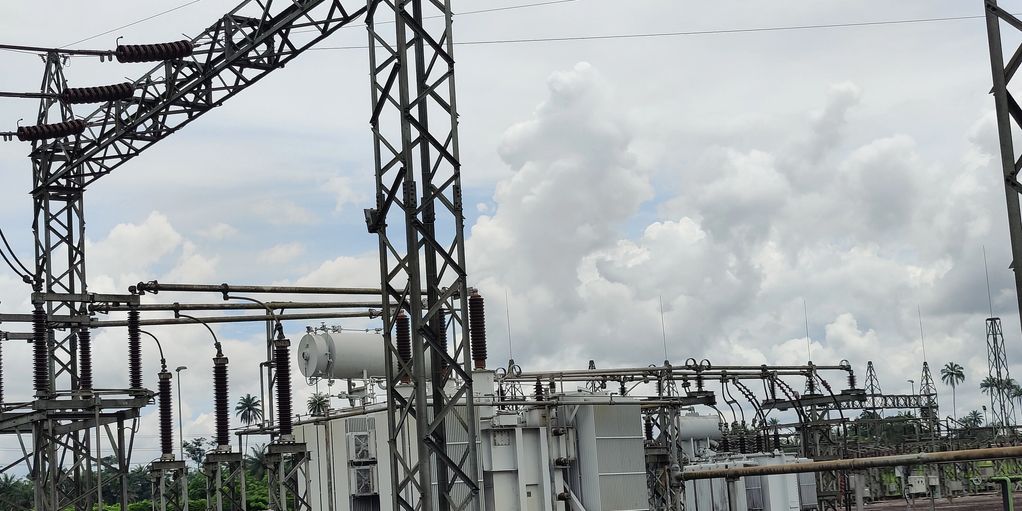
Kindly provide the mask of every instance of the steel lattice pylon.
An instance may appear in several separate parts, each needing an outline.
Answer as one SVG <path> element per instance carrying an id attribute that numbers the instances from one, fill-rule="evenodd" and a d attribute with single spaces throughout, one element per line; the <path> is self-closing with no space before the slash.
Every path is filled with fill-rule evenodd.
<path id="1" fill-rule="evenodd" d="M 992 76 L 992 91 L 995 101 L 1002 171 L 1005 190 L 1009 232 L 1018 306 L 1022 319 L 1022 273 L 1018 270 L 1022 262 L 1022 212 L 1018 193 L 1022 193 L 1022 186 L 1019 182 L 1018 175 L 1022 165 L 1022 161 L 1013 145 L 1012 130 L 1022 127 L 1022 110 L 1009 89 L 1012 80 L 1022 62 L 1022 45 L 1013 51 L 1006 66 L 1001 36 L 1002 21 L 1010 30 L 1022 32 L 1022 21 L 999 6 L 996 0 L 984 0 Z"/>
<path id="2" fill-rule="evenodd" d="M 22 435 L 21 422 L 31 420 L 32 450 L 22 458 L 28 463 L 35 490 L 34 505 L 38 511 L 73 509 L 90 511 L 97 502 L 111 500 L 127 506 L 126 492 L 131 450 L 140 409 L 154 394 L 142 388 L 96 392 L 91 383 L 90 349 L 87 341 L 88 316 L 86 304 L 101 298 L 87 293 L 86 283 L 83 194 L 84 186 L 81 174 L 75 170 L 55 179 L 52 172 L 76 153 L 79 141 L 77 135 L 50 141 L 34 141 L 32 151 L 35 252 L 33 306 L 33 376 L 36 400 L 27 407 L 10 409 L 0 421 L 0 433 Z M 75 118 L 71 108 L 56 98 L 66 87 L 63 71 L 64 57 L 52 51 L 46 55 L 37 124 L 69 121 Z M 96 474 L 101 471 L 116 481 L 114 495 L 103 496 L 100 481 Z"/>
<path id="3" fill-rule="evenodd" d="M 392 334 L 397 310 L 383 308 L 388 388 L 388 419 L 394 510 L 479 509 L 475 411 L 473 405 L 467 318 L 468 302 L 465 261 L 464 226 L 455 93 L 451 8 L 448 0 L 368 0 L 367 16 L 373 108 L 370 122 L 373 134 L 377 193 L 376 208 L 365 211 L 368 230 L 378 234 L 384 303 L 395 302 L 410 315 L 412 357 L 409 364 L 400 360 Z M 454 344 L 447 350 L 444 313 L 450 314 Z M 398 441 L 405 435 L 414 440 L 409 451 L 402 450 Z"/>
<path id="4" fill-rule="evenodd" d="M 1010 376 L 1007 363 L 1001 323 L 999 318 L 987 318 L 986 323 L 986 342 L 988 362 L 988 378 L 996 384 L 988 390 L 991 402 L 992 425 L 1005 426 L 1011 424 L 1014 416 L 1013 401 L 1006 386 L 1000 383 L 1010 381 Z"/>
<path id="5" fill-rule="evenodd" d="M 877 396 L 882 396 L 883 392 L 881 388 L 875 368 L 872 361 L 867 361 L 865 391 L 868 398 L 869 407 L 867 409 L 871 410 L 880 409 L 880 413 L 882 417 L 883 411 L 878 400 L 881 399 Z"/>
<path id="6" fill-rule="evenodd" d="M 929 367 L 928 362 L 924 361 L 922 366 L 920 380 L 919 395 L 921 399 L 920 417 L 931 422 L 931 426 L 935 426 L 939 420 L 937 393 L 935 384 Z"/>

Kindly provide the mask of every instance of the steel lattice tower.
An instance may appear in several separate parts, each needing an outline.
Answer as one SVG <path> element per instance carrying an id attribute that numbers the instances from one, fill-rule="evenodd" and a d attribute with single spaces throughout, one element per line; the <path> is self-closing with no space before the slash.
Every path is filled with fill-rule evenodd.
<path id="1" fill-rule="evenodd" d="M 89 509 L 103 497 L 93 474 L 101 470 L 121 489 L 115 500 L 125 507 L 127 503 L 126 490 L 131 450 L 139 411 L 154 393 L 138 388 L 97 392 L 92 389 L 87 303 L 103 299 L 87 293 L 86 283 L 83 193 L 84 189 L 81 167 L 75 167 L 57 179 L 52 172 L 78 153 L 79 137 L 71 136 L 47 141 L 35 141 L 32 146 L 33 189 L 35 252 L 33 306 L 33 336 L 35 401 L 31 415 L 32 427 L 31 477 L 35 488 L 35 508 L 39 511 L 74 509 Z M 57 98 L 67 88 L 63 73 L 64 57 L 52 51 L 46 57 L 37 124 L 71 121 L 75 118 L 70 106 Z M 20 433 L 19 429 L 0 422 L 0 431 Z"/>
<path id="2" fill-rule="evenodd" d="M 1013 33 L 1012 36 L 1016 38 L 1022 30 L 1022 21 L 998 6 L 997 0 L 984 0 L 992 77 L 992 93 L 995 99 L 996 115 L 998 129 L 1002 175 L 1005 191 L 1010 241 L 1017 298 L 1020 315 L 1022 319 L 1022 272 L 1018 271 L 1022 263 L 1022 213 L 1019 196 L 1022 186 L 1018 179 L 1019 172 L 1022 167 L 1022 160 L 1014 147 L 1012 130 L 1022 127 L 1022 109 L 1009 90 L 1009 86 L 1022 61 L 1022 45 L 1013 51 L 1006 65 L 1001 36 L 1002 20 Z"/>
<path id="3" fill-rule="evenodd" d="M 370 124 L 373 131 L 377 198 L 375 208 L 365 211 L 369 232 L 378 233 L 383 303 L 396 303 L 410 315 L 412 357 L 407 363 L 399 357 L 393 334 L 397 309 L 383 307 L 388 387 L 388 423 L 394 510 L 479 509 L 475 414 L 470 364 L 463 211 L 455 91 L 451 8 L 448 0 L 368 0 L 367 21 L 373 106 Z M 450 314 L 454 345 L 447 350 L 444 312 Z M 412 438 L 408 452 L 401 449 L 402 438 Z"/>
<path id="4" fill-rule="evenodd" d="M 1012 399 L 1007 388 L 1000 383 L 1009 381 L 1010 377 L 1007 362 L 1001 323 L 999 318 L 987 318 L 986 323 L 986 341 L 988 364 L 988 377 L 995 385 L 989 391 L 991 403 L 992 423 L 996 425 L 1004 426 L 1012 423 L 1014 414 Z"/>
<path id="5" fill-rule="evenodd" d="M 869 408 L 866 409 L 875 410 L 880 409 L 882 414 L 882 404 L 879 400 L 878 396 L 882 396 L 883 392 L 881 388 L 875 368 L 872 361 L 867 361 L 865 391 L 868 398 Z"/>
<path id="6" fill-rule="evenodd" d="M 928 362 L 924 361 L 922 366 L 919 391 L 920 401 L 920 412 L 921 418 L 926 419 L 935 425 L 939 420 L 937 393 L 936 387 L 929 367 Z"/>

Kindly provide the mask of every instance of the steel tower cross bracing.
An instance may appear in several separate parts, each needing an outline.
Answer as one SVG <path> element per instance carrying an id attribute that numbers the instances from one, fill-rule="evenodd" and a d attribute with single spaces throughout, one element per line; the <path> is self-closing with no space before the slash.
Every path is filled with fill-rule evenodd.
<path id="1" fill-rule="evenodd" d="M 988 360 L 988 381 L 993 385 L 988 391 L 991 402 L 992 423 L 998 426 L 1005 426 L 1012 424 L 1014 415 L 1013 400 L 1010 394 L 1011 390 L 1005 384 L 1011 380 L 1007 363 L 1002 329 L 1000 318 L 987 318 L 986 323 L 986 341 Z"/>
<path id="2" fill-rule="evenodd" d="M 348 10 L 341 1 L 307 0 L 274 3 L 245 1 L 192 41 L 197 51 L 191 56 L 163 62 L 133 84 L 133 98 L 108 102 L 84 119 L 87 128 L 83 134 L 35 143 L 32 147 L 36 293 L 32 297 L 40 319 L 37 331 L 36 409 L 8 410 L 0 420 L 0 433 L 26 435 L 25 422 L 31 422 L 32 448 L 21 460 L 29 467 L 36 491 L 37 510 L 89 509 L 100 500 L 115 500 L 126 506 L 126 485 L 135 419 L 152 394 L 142 389 L 127 394 L 93 393 L 82 362 L 76 348 L 87 338 L 85 302 L 91 300 L 85 282 L 83 191 L 87 185 L 266 75 L 362 14 L 366 8 L 360 2 Z M 38 123 L 74 120 L 72 110 L 58 99 L 65 88 L 60 54 L 47 54 Z M 101 493 L 108 484 L 98 484 L 100 471 L 108 483 L 110 476 L 119 480 L 113 495 Z M 113 465 L 101 459 L 112 454 Z M 58 315 L 72 320 L 52 321 Z"/>
<path id="3" fill-rule="evenodd" d="M 383 308 L 388 388 L 388 423 L 394 510 L 479 509 L 476 445 L 476 425 L 470 364 L 463 211 L 455 91 L 451 9 L 449 0 L 368 0 L 367 21 L 373 107 L 370 123 L 373 134 L 377 193 L 375 208 L 365 211 L 369 232 L 378 234 L 384 303 L 395 302 L 410 315 L 411 360 L 400 358 L 393 334 L 397 310 Z M 445 315 L 449 315 L 454 345 L 448 350 Z M 411 439 L 408 450 L 401 449 L 402 437 Z"/>
<path id="4" fill-rule="evenodd" d="M 121 491 L 107 497 L 125 507 L 128 467 L 138 411 L 152 395 L 143 389 L 97 392 L 93 390 L 86 305 L 96 297 L 87 293 L 85 266 L 83 185 L 80 173 L 72 172 L 47 184 L 51 168 L 73 157 L 77 148 L 77 136 L 34 142 L 30 154 L 37 193 L 33 194 L 35 249 L 33 310 L 33 380 L 35 395 L 30 407 L 10 408 L 0 418 L 0 433 L 23 435 L 22 425 L 31 422 L 32 451 L 24 456 L 35 490 L 34 501 L 36 510 L 89 509 L 102 498 L 102 485 L 98 473 L 105 471 Z M 37 124 L 72 121 L 74 116 L 71 107 L 55 98 L 66 89 L 62 56 L 52 52 L 46 55 Z M 100 429 L 105 429 L 108 439 L 102 439 Z"/>
<path id="5" fill-rule="evenodd" d="M 79 138 L 74 156 L 57 162 L 42 184 L 53 184 L 73 172 L 79 172 L 83 187 L 107 174 L 144 150 L 235 95 L 362 15 L 365 10 L 364 2 L 353 0 L 292 0 L 285 2 L 245 0 L 191 41 L 195 49 L 193 55 L 160 64 L 134 82 L 135 94 L 131 100 L 107 103 L 83 118 L 88 127 Z"/>
<path id="6" fill-rule="evenodd" d="M 1022 159 L 1014 146 L 1012 131 L 1022 127 L 1022 109 L 1009 89 L 1013 78 L 1022 63 L 1022 45 L 1015 49 L 1006 63 L 1004 49 L 1002 45 L 1001 27 L 1006 25 L 1012 31 L 1022 32 L 1022 21 L 999 6 L 996 0 L 984 0 L 992 77 L 992 92 L 994 97 L 1000 149 L 1000 154 L 1006 201 L 1009 231 L 1018 309 L 1022 319 L 1022 213 L 1019 196 L 1022 191 L 1022 185 L 1019 181 L 1019 173 L 1022 168 Z"/>

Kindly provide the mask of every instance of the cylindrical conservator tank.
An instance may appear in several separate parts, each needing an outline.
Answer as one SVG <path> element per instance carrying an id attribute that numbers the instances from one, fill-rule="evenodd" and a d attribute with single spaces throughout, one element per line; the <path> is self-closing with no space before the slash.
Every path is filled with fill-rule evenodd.
<path id="1" fill-rule="evenodd" d="M 318 333 L 306 334 L 300 341 L 297 351 L 298 366 L 303 376 L 307 378 L 342 379 L 361 378 L 364 370 L 368 376 L 385 376 L 384 343 L 382 334 L 359 332 L 343 332 L 339 333 Z"/>

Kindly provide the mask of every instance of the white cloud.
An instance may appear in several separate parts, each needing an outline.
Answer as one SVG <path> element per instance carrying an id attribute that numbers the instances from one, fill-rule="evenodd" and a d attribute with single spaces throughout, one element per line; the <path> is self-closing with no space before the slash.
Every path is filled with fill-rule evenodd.
<path id="1" fill-rule="evenodd" d="M 292 242 L 284 244 L 278 244 L 260 252 L 256 257 L 258 261 L 270 264 L 283 264 L 291 261 L 305 253 L 305 246 L 299 242 Z"/>
<path id="2" fill-rule="evenodd" d="M 224 240 L 235 236 L 238 234 L 238 230 L 234 227 L 228 224 L 220 222 L 209 226 L 200 230 L 199 235 L 205 238 L 213 240 Z"/>
<path id="3" fill-rule="evenodd" d="M 345 208 L 350 205 L 357 205 L 366 201 L 369 195 L 362 192 L 363 188 L 357 188 L 350 177 L 346 176 L 332 176 L 324 185 L 324 189 L 333 195 L 335 202 L 334 212 L 340 212 L 345 211 Z"/>
<path id="4" fill-rule="evenodd" d="M 269 223 L 275 225 L 309 225 L 317 223 L 320 219 L 314 212 L 289 200 L 276 198 L 264 198 L 252 201 L 249 207 L 253 213 Z"/>

